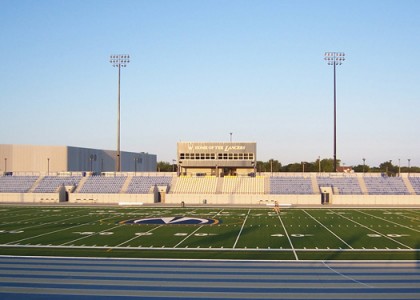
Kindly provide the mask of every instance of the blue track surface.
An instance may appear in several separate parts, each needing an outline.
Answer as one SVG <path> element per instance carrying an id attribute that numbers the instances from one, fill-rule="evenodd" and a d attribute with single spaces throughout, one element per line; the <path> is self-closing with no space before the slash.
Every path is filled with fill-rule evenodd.
<path id="1" fill-rule="evenodd" d="M 135 298 L 148 299 L 420 299 L 420 269 L 417 261 L 373 262 L 351 262 L 337 261 L 321 262 L 283 261 L 225 261 L 169 260 L 115 259 L 89 259 L 34 257 L 0 257 L 0 299 L 23 299 L 27 300 L 38 299 L 120 299 Z"/>

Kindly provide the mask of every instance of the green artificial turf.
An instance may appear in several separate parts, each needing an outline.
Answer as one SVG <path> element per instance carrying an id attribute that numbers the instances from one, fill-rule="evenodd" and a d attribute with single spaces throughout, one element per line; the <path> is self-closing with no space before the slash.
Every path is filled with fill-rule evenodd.
<path id="1" fill-rule="evenodd" d="M 46 206 L 1 206 L 0 211 L 0 255 L 47 255 L 70 256 L 161 258 L 238 259 L 309 260 L 321 260 L 342 259 L 391 260 L 418 259 L 420 252 L 420 209 L 333 209 L 327 206 L 317 209 L 291 208 L 277 212 L 271 208 L 173 208 L 165 207 L 143 208 Z M 133 220 L 174 217 L 200 218 L 217 221 L 213 224 L 132 224 Z"/>

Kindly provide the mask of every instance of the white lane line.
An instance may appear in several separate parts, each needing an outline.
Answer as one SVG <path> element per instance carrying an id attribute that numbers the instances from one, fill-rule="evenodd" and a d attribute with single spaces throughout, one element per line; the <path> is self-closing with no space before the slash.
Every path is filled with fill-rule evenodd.
<path id="1" fill-rule="evenodd" d="M 238 242 L 244 227 L 250 212 L 250 209 L 249 209 L 242 225 L 237 237 L 233 246 L 233 248 L 236 248 L 236 246 Z"/>
<path id="2" fill-rule="evenodd" d="M 333 272 L 347 279 L 357 283 L 365 286 L 369 288 L 373 288 L 373 286 L 371 286 L 355 279 L 348 276 L 340 272 L 335 270 L 331 267 L 324 261 L 322 261 L 323 265 Z"/>
<path id="3" fill-rule="evenodd" d="M 353 247 L 351 246 L 345 241 L 338 236 L 332 231 L 323 224 L 317 220 L 305 210 L 302 211 L 305 212 L 308 216 L 314 220 L 328 231 L 332 234 L 343 243 L 351 249 L 353 249 Z"/>
<path id="4" fill-rule="evenodd" d="M 291 240 L 286 228 L 285 227 L 280 215 L 278 211 L 277 213 L 278 217 L 285 232 L 288 240 L 290 244 L 292 250 L 296 260 L 300 260 L 299 259 L 297 255 L 296 251 Z"/>

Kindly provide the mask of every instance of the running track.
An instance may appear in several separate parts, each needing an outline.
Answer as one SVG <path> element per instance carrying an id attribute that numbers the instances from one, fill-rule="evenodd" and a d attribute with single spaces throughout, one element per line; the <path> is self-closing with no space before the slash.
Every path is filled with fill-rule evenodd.
<path id="1" fill-rule="evenodd" d="M 0 299 L 63 299 L 70 300 L 85 299 L 89 300 L 134 298 L 147 299 L 363 299 L 420 299 L 420 269 L 417 261 L 382 262 L 309 261 L 225 261 L 169 260 L 65 258 L 33 257 L 12 257 L 0 256 Z"/>

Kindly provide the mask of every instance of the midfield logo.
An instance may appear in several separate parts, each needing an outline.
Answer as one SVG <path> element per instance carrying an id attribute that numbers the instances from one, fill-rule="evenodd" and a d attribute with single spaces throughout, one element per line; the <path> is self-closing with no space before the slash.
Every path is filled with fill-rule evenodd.
<path id="1" fill-rule="evenodd" d="M 121 222 L 121 223 L 126 224 L 160 224 L 165 225 L 163 224 L 172 225 L 209 225 L 218 224 L 220 220 L 214 219 L 201 218 L 189 217 L 159 217 L 157 218 L 149 218 L 133 220 L 129 220 Z"/>

